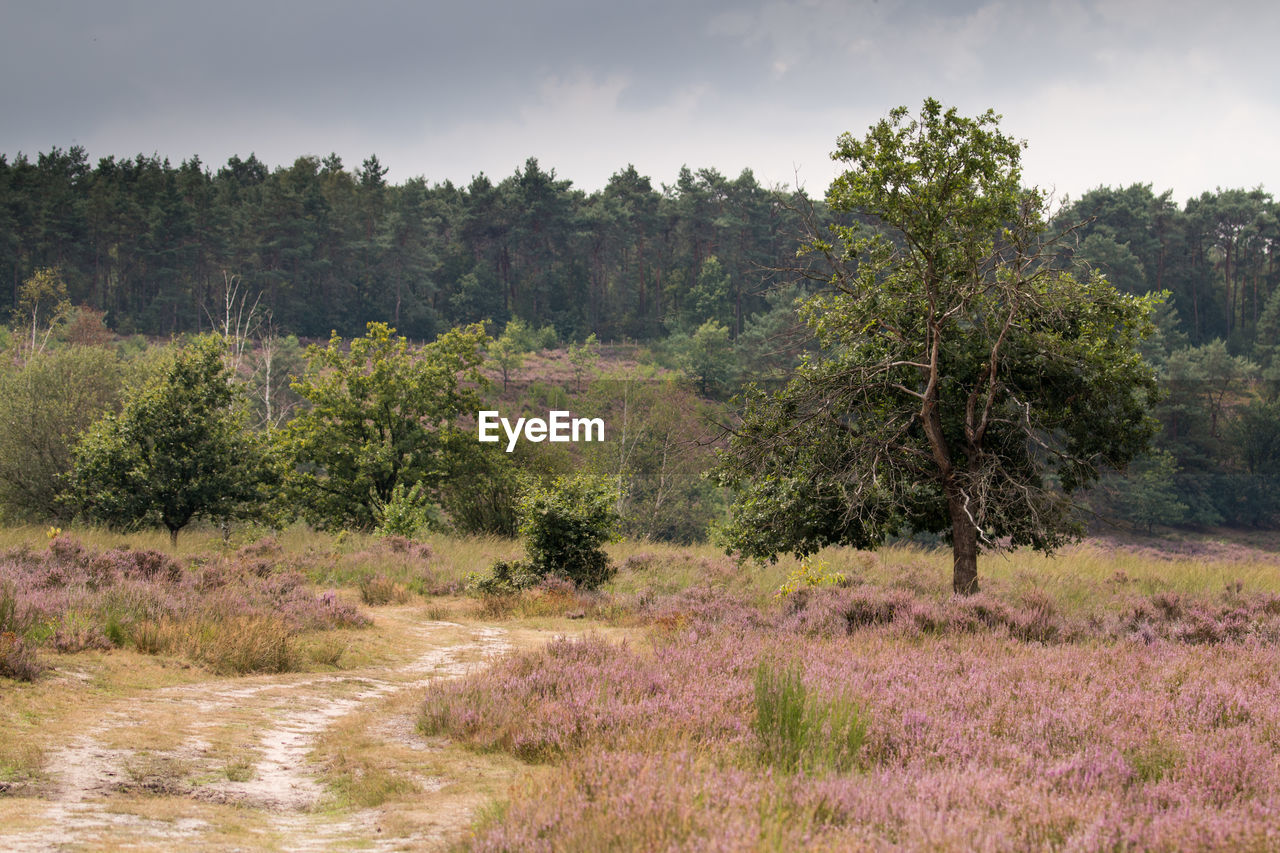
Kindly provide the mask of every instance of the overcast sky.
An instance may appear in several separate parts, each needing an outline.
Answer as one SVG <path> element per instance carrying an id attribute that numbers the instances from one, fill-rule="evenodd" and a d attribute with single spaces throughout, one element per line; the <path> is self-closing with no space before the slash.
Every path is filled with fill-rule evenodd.
<path id="1" fill-rule="evenodd" d="M 820 194 L 838 169 L 828 155 L 843 130 L 859 134 L 893 107 L 932 96 L 971 115 L 994 107 L 1006 132 L 1030 143 L 1024 159 L 1027 182 L 1075 196 L 1100 184 L 1150 183 L 1181 200 L 1219 186 L 1277 188 L 1280 145 L 1280 4 L 1226 0 L 1062 0 L 1058 2 L 935 0 L 656 0 L 647 3 L 574 0 L 448 3 L 406 0 L 251 0 L 192 3 L 148 0 L 0 0 L 0 151 L 10 156 L 81 144 L 92 157 L 157 153 L 176 162 L 196 154 L 214 169 L 235 153 L 286 166 L 301 154 L 339 153 L 350 168 L 376 152 L 395 182 L 416 176 L 464 183 L 480 171 L 500 180 L 531 156 L 586 191 L 598 188 L 629 162 L 658 183 L 673 183 L 680 165 L 715 168 L 732 177 L 748 167 L 765 183 L 800 184 Z"/>

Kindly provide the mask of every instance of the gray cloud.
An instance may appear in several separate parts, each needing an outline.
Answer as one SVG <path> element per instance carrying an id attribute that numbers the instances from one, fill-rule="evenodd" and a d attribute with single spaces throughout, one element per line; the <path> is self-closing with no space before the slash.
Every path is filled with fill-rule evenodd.
<path id="1" fill-rule="evenodd" d="M 1028 177 L 1075 193 L 1102 182 L 1150 181 L 1185 195 L 1221 185 L 1275 183 L 1270 141 L 1280 125 L 1272 45 L 1280 13 L 1263 5 L 1143 0 L 1063 0 L 1034 4 L 1005 0 L 768 0 L 694 3 L 510 2 L 227 2 L 193 5 L 150 1 L 51 3 L 5 3 L 1 45 L 0 150 L 11 155 L 80 143 L 94 156 L 154 151 L 176 159 L 196 154 L 215 165 L 233 153 L 256 152 L 273 165 L 335 149 L 351 163 L 376 150 L 398 180 L 415 174 L 463 181 L 481 170 L 501 177 L 532 155 L 590 189 L 630 161 L 660 181 L 671 181 L 681 163 L 714 166 L 731 174 L 749 166 L 768 181 L 790 181 L 797 165 L 811 189 L 820 189 L 835 171 L 825 157 L 841 130 L 859 132 L 891 107 L 933 95 L 968 112 L 996 107 L 1010 132 L 1029 139 Z"/>

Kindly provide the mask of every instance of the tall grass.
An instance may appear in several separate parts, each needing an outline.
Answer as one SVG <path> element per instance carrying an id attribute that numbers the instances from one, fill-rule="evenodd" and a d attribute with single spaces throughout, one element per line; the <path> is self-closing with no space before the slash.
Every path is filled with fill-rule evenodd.
<path id="1" fill-rule="evenodd" d="M 846 696 L 828 698 L 811 691 L 803 680 L 801 670 L 794 665 L 782 666 L 763 659 L 757 667 L 754 681 L 755 713 L 754 730 L 759 741 L 763 761 L 789 772 L 803 771 L 811 775 L 828 771 L 840 773 L 856 767 L 867 736 L 868 726 L 863 709 Z"/>

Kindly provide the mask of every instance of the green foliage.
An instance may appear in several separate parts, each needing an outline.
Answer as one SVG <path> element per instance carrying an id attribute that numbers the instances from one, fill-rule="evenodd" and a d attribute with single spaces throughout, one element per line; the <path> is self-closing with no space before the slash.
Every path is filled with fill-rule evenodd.
<path id="1" fill-rule="evenodd" d="M 1179 469 L 1173 456 L 1167 451 L 1157 451 L 1136 462 L 1122 479 L 1116 483 L 1110 508 L 1120 517 L 1146 528 L 1150 534 L 1156 525 L 1176 525 L 1186 518 L 1189 506 L 1177 499 L 1176 476 Z"/>
<path id="2" fill-rule="evenodd" d="M 287 492 L 309 521 L 321 528 L 371 529 L 378 524 L 378 508 L 391 502 L 397 483 L 421 484 L 424 493 L 434 501 L 453 458 L 475 439 L 460 426 L 457 420 L 480 409 L 479 389 L 487 384 L 480 370 L 487 337 L 479 325 L 453 330 L 415 351 L 385 323 L 369 323 L 366 337 L 353 339 L 347 347 L 336 334 L 326 347 L 310 347 L 306 375 L 292 386 L 310 405 L 280 432 L 281 448 L 294 465 Z"/>
<path id="3" fill-rule="evenodd" d="M 768 309 L 749 318 L 735 341 L 735 364 L 741 375 L 762 379 L 768 379 L 788 376 L 795 369 L 810 339 L 807 328 L 799 319 L 797 308 L 803 297 L 803 292 L 799 286 L 794 285 L 772 291 L 767 295 Z"/>
<path id="4" fill-rule="evenodd" d="M 804 682 L 799 667 L 778 667 L 763 659 L 758 665 L 755 677 L 755 712 L 754 729 L 764 761 L 787 772 L 803 771 L 810 774 L 825 771 L 843 773 L 858 767 L 868 730 L 868 722 L 863 708 L 846 697 L 826 698 L 813 693 Z"/>
<path id="5" fill-rule="evenodd" d="M 73 448 L 83 432 L 95 421 L 116 405 L 124 370 L 120 362 L 102 350 L 85 347 L 69 347 L 32 355 L 25 363 L 0 371 L 0 509 L 6 517 L 33 520 L 57 519 L 65 515 L 67 508 L 60 499 L 73 463 Z"/>
<path id="6" fill-rule="evenodd" d="M 734 322 L 733 309 L 731 298 L 732 278 L 715 255 L 704 260 L 693 285 L 684 296 L 679 326 L 687 330 L 713 322 L 725 328 Z"/>
<path id="7" fill-rule="evenodd" d="M 60 270 L 56 268 L 39 268 L 18 288 L 17 303 L 13 314 L 15 327 L 26 329 L 24 347 L 28 353 L 33 355 L 44 351 L 53 333 L 66 322 L 72 311 L 72 306 L 68 298 L 67 287 Z"/>
<path id="8" fill-rule="evenodd" d="M 260 489 L 267 475 L 265 453 L 258 439 L 246 430 L 244 406 L 223 362 L 223 345 L 218 338 L 205 335 L 169 357 L 160 374 L 128 393 L 119 416 L 109 414 L 92 426 L 76 448 L 70 500 L 88 516 L 120 529 L 162 523 L 175 543 L 178 532 L 197 516 L 221 522 L 253 514 L 261 501 Z"/>
<path id="9" fill-rule="evenodd" d="M 543 577 L 531 568 L 527 561 L 516 560 L 512 561 L 500 560 L 493 564 L 488 574 L 483 575 L 475 574 L 469 575 L 468 588 L 476 594 L 488 596 L 510 595 L 535 586 Z"/>
<path id="10" fill-rule="evenodd" d="M 499 340 L 506 339 L 517 353 L 531 353 L 538 352 L 555 347 L 558 342 L 558 334 L 553 326 L 547 325 L 537 329 L 516 316 L 508 322 Z"/>
<path id="11" fill-rule="evenodd" d="M 703 323 L 690 335 L 674 335 L 668 345 L 675 353 L 678 366 L 693 381 L 702 397 L 721 397 L 731 387 L 736 375 L 733 346 L 729 336 L 729 330 L 712 318 Z"/>
<path id="12" fill-rule="evenodd" d="M 520 496 L 527 480 L 547 481 L 571 468 L 572 462 L 557 445 L 519 442 L 513 453 L 506 453 L 500 445 L 461 442 L 449 460 L 449 470 L 439 489 L 440 501 L 452 528 L 461 533 L 513 537 L 518 536 Z"/>
<path id="13" fill-rule="evenodd" d="M 619 521 L 616 504 L 619 497 L 617 480 L 585 474 L 569 478 L 559 477 L 550 486 L 530 485 L 523 494 L 520 503 L 520 532 L 525 540 L 530 569 L 538 576 L 556 575 L 568 578 L 580 587 L 592 589 L 607 581 L 616 570 L 602 546 L 615 536 Z"/>
<path id="14" fill-rule="evenodd" d="M 602 417 L 610 427 L 605 442 L 582 446 L 593 470 L 618 477 L 623 486 L 618 506 L 624 533 L 634 538 L 687 543 L 705 540 L 709 526 L 725 511 L 724 492 L 703 475 L 714 461 L 712 439 L 717 408 L 698 397 L 682 383 L 629 377 L 595 382 L 584 405 L 591 415 Z"/>
<path id="15" fill-rule="evenodd" d="M 568 357 L 573 369 L 575 387 L 575 391 L 581 392 L 583 380 L 591 375 L 599 359 L 599 347 L 596 335 L 592 332 L 582 344 L 570 344 L 568 348 Z"/>
<path id="16" fill-rule="evenodd" d="M 390 500 L 377 507 L 378 525 L 376 531 L 381 536 L 399 536 L 412 539 L 425 530 L 439 526 L 440 520 L 439 512 L 426 493 L 421 482 L 414 483 L 410 488 L 406 489 L 404 482 L 398 482 L 393 488 Z"/>
<path id="17" fill-rule="evenodd" d="M 1099 275 L 1080 280 L 1051 266 L 1042 223 L 1043 197 L 1020 186 L 1020 144 L 1000 133 L 993 112 L 969 120 L 929 99 L 916 119 L 900 107 L 861 139 L 841 136 L 836 156 L 851 165 L 828 191 L 831 208 L 868 218 L 882 229 L 871 233 L 861 223 L 833 228 L 840 247 L 816 235 L 806 249 L 824 257 L 832 267 L 831 288 L 806 300 L 801 311 L 822 351 L 805 358 L 788 386 L 776 395 L 748 392 L 743 420 L 722 460 L 721 481 L 739 491 L 730 538 L 746 554 L 765 557 L 787 549 L 804 556 L 834 542 L 871 547 L 902 531 L 946 532 L 952 541 L 957 592 L 977 591 L 976 553 L 1008 543 L 1051 550 L 1080 531 L 1069 494 L 1095 481 L 1104 467 L 1120 467 L 1146 449 L 1155 425 L 1148 413 L 1156 388 L 1154 375 L 1135 348 L 1151 330 L 1149 315 L 1159 298 L 1121 295 Z"/>
<path id="18" fill-rule="evenodd" d="M 776 598 L 785 598 L 800 590 L 847 585 L 848 579 L 846 575 L 837 571 L 832 571 L 828 562 L 811 557 L 803 560 L 788 575 L 775 594 Z"/>
<path id="19" fill-rule="evenodd" d="M 525 539 L 527 561 L 497 562 L 486 576 L 472 576 L 470 587 L 481 594 L 494 594 L 526 588 L 548 576 L 564 577 L 584 589 L 593 589 L 610 579 L 616 570 L 602 546 L 614 537 L 619 521 L 615 505 L 618 498 L 617 480 L 589 475 L 578 475 L 573 477 L 558 477 L 550 485 L 526 484 L 519 503 L 520 533 Z"/>
<path id="20" fill-rule="evenodd" d="M 504 334 L 492 343 L 488 349 L 489 357 L 501 372 L 504 392 L 508 389 L 509 375 L 523 367 L 525 352 L 517 347 L 505 331 Z"/>
<path id="21" fill-rule="evenodd" d="M 555 328 L 547 325 L 537 331 L 518 317 L 510 320 L 501 335 L 488 346 L 488 354 L 493 363 L 501 371 L 503 382 L 503 392 L 507 390 L 510 375 L 522 368 L 527 353 L 538 352 L 555 346 L 558 338 Z"/>

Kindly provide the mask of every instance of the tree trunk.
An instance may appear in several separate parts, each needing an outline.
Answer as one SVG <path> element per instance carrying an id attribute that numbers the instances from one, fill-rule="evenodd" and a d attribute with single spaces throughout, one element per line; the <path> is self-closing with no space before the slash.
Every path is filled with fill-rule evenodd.
<path id="1" fill-rule="evenodd" d="M 953 550 L 953 591 L 960 595 L 972 595 L 979 591 L 977 575 L 978 530 L 965 508 L 963 497 L 957 493 L 948 492 L 948 505 L 951 522 Z"/>
<path id="2" fill-rule="evenodd" d="M 170 537 L 171 549 L 176 549 L 178 534 L 180 529 L 174 528 L 169 529 Z"/>

